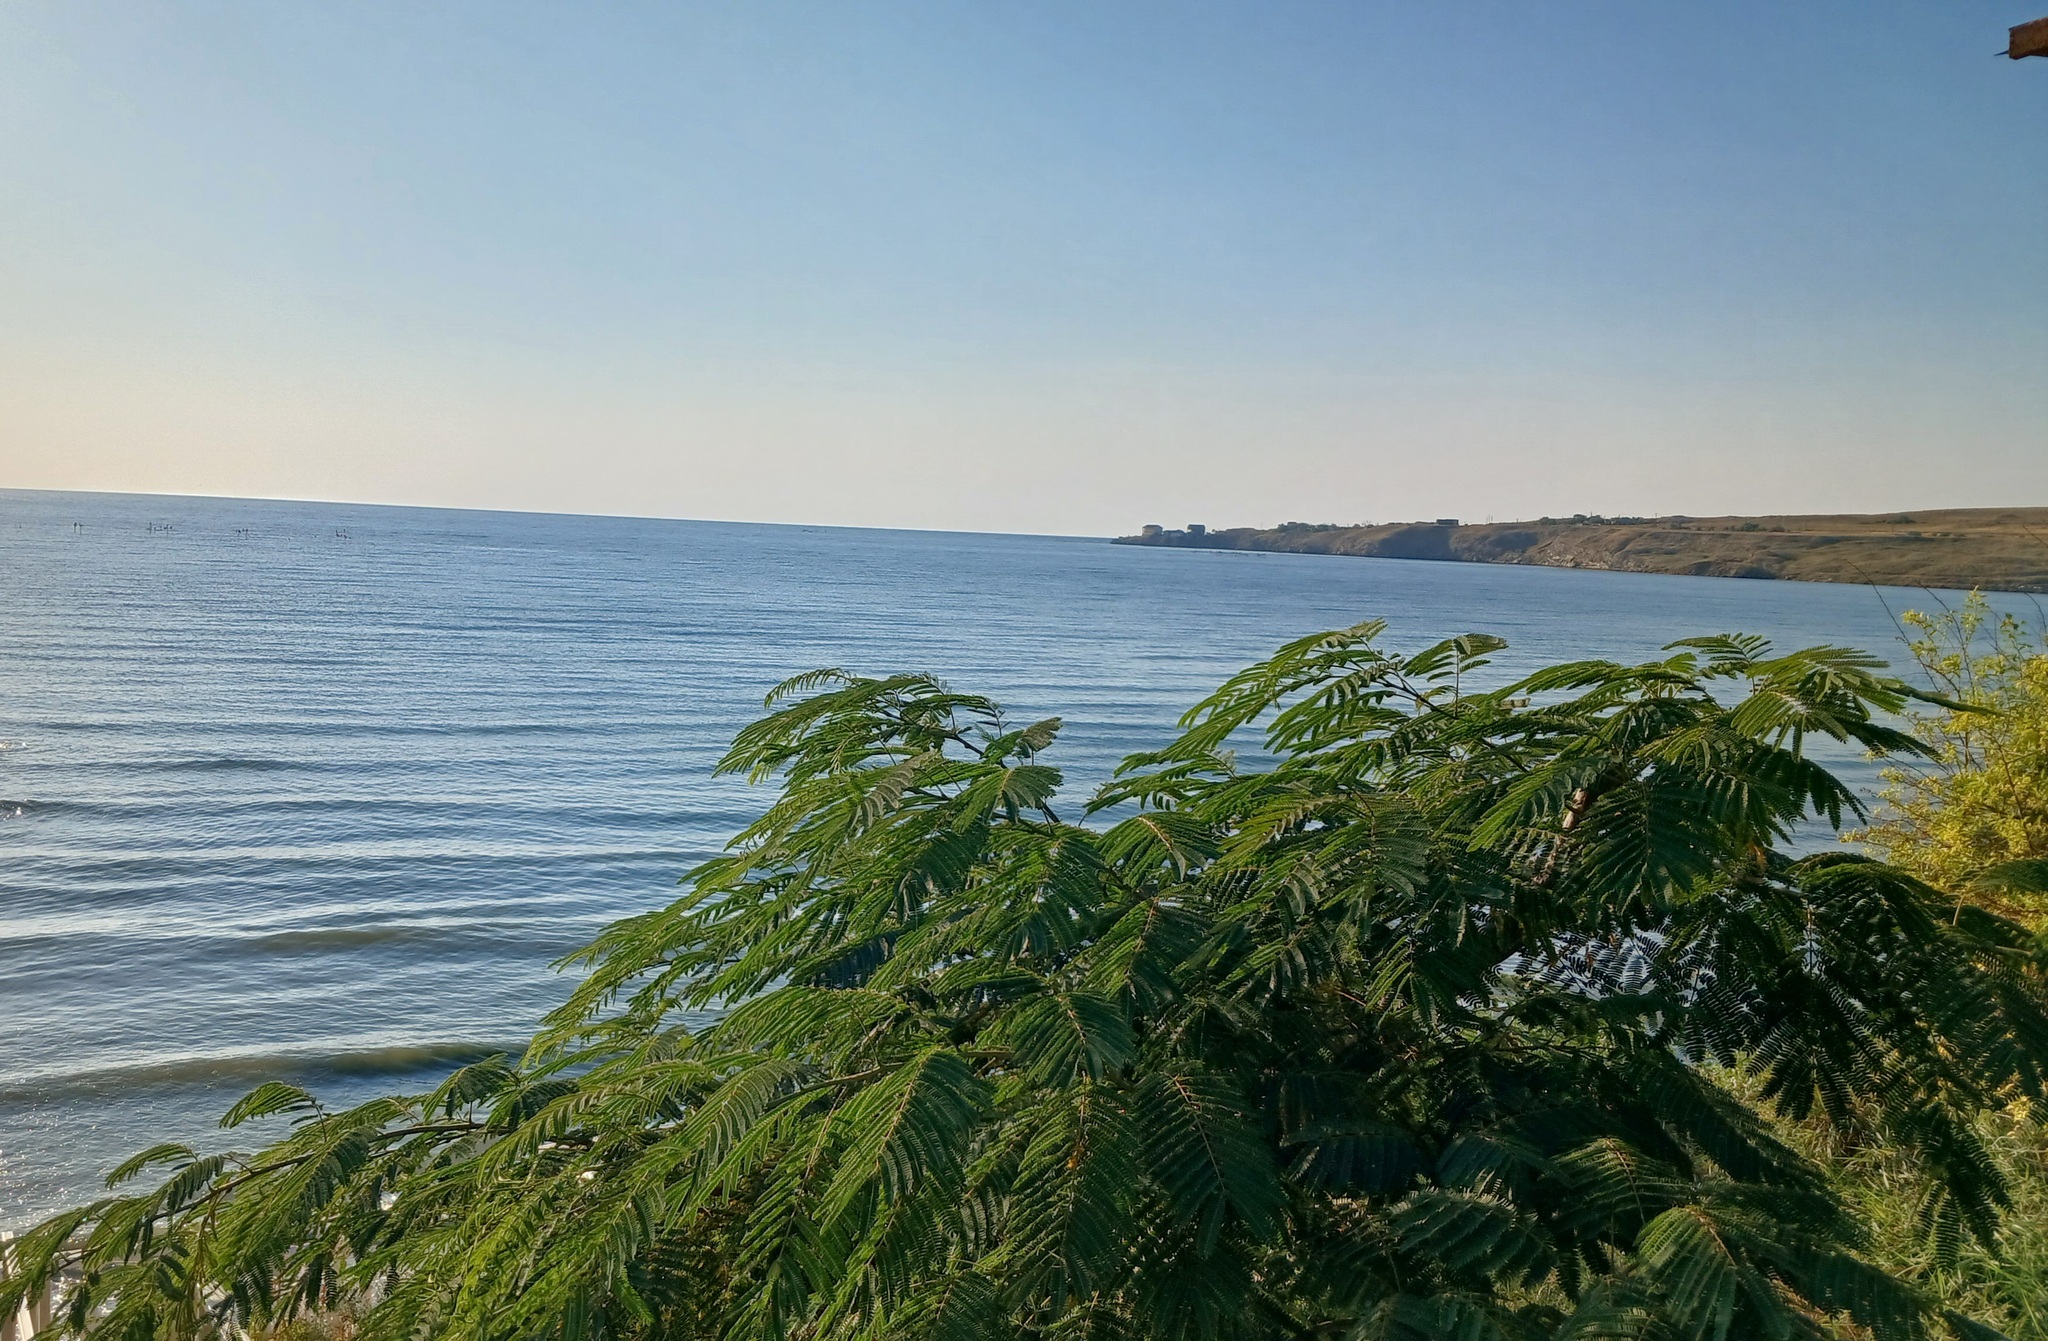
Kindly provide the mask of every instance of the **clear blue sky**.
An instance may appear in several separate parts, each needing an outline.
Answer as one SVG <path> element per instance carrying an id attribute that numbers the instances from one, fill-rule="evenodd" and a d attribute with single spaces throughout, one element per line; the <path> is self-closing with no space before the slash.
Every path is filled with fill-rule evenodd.
<path id="1" fill-rule="evenodd" d="M 14 0 L 0 8 L 0 486 L 200 492 L 790 521 L 1100 533 L 1162 523 L 1857 509 L 2048 502 L 2048 62 L 1998 58 L 2006 26 L 2048 12 L 2048 0 L 2021 3 L 915 4 L 138 3 Z"/>

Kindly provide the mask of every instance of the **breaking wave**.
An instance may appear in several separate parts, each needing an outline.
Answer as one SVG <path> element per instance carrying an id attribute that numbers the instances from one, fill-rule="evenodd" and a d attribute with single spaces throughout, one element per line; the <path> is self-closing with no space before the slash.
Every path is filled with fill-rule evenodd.
<path id="1" fill-rule="evenodd" d="M 499 1053 L 516 1057 L 524 1048 L 523 1041 L 498 1044 L 456 1041 L 319 1052 L 290 1052 L 173 1058 L 158 1062 L 52 1075 L 0 1085 L 0 1103 L 33 1103 L 146 1089 L 251 1086 L 274 1078 L 298 1082 L 445 1072 Z"/>

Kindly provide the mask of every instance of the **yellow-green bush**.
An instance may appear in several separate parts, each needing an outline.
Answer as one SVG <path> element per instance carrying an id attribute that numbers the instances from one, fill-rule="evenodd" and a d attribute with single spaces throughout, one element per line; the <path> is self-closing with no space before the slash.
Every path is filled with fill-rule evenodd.
<path id="1" fill-rule="evenodd" d="M 1932 614 L 1908 611 L 1904 620 L 1916 635 L 1911 645 L 1915 658 L 1944 693 L 1967 708 L 1917 714 L 1912 729 L 1933 751 L 1929 758 L 1884 769 L 1883 807 L 1874 824 L 1853 836 L 1935 887 L 1966 892 L 1996 910 L 2039 927 L 2048 921 L 2048 896 L 1992 889 L 1980 877 L 2005 862 L 2048 859 L 2048 640 L 2011 615 L 1994 617 L 1981 593 L 1973 593 L 1961 607 Z"/>
<path id="2" fill-rule="evenodd" d="M 1936 887 L 2048 932 L 2048 895 L 2025 889 L 2028 883 L 1985 879 L 2010 863 L 2048 859 L 2048 639 L 2011 615 L 1994 616 L 1982 594 L 1974 592 L 1961 607 L 1905 614 L 1914 657 L 1938 690 L 1964 707 L 1914 713 L 1911 730 L 1932 750 L 1927 758 L 1885 768 L 1882 807 L 1871 827 L 1849 836 Z M 1832 1170 L 1841 1196 L 1868 1225 L 1873 1257 L 1889 1270 L 1922 1286 L 1946 1306 L 2025 1341 L 2048 1341 L 2048 1129 L 2025 1101 L 1979 1116 L 1976 1126 L 2012 1198 L 1994 1251 L 1966 1243 L 1952 1265 L 1938 1262 L 1919 1214 L 1931 1187 L 1920 1162 L 1877 1133 L 1860 1143 L 1818 1123 L 1787 1124 L 1792 1142 Z"/>

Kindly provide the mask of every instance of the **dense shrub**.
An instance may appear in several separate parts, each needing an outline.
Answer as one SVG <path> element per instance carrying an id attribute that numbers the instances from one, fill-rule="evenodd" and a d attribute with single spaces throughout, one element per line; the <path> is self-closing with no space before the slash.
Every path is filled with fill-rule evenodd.
<path id="1" fill-rule="evenodd" d="M 2040 926 L 2048 917 L 2048 897 L 2035 890 L 2043 871 L 2022 864 L 2048 862 L 2048 642 L 2012 615 L 1993 618 L 1982 594 L 1973 594 L 1961 607 L 1930 614 L 1909 611 L 1903 619 L 1915 635 L 1911 649 L 1927 676 L 1959 707 L 1914 713 L 1913 730 L 1926 748 L 1885 772 L 1884 809 L 1873 825 L 1855 836 L 1916 877 Z"/>
<path id="2" fill-rule="evenodd" d="M 21 1243 L 17 1294 L 71 1263 L 65 1329 L 131 1341 L 278 1327 L 325 1309 L 361 1338 L 1371 1338 L 1984 1336 L 1925 1289 L 1872 1265 L 1873 1232 L 1838 1180 L 1720 1083 L 1726 1073 L 1799 1133 L 1879 1127 L 1923 1182 L 1911 1238 L 1943 1269 L 1996 1238 L 2011 1195 L 1982 1125 L 2048 1077 L 2043 960 L 2023 929 L 1890 866 L 1846 854 L 1796 858 L 1782 844 L 1802 817 L 1854 818 L 1856 798 L 1803 750 L 1814 734 L 1899 754 L 1927 748 L 1887 723 L 1916 693 L 1840 648 L 1777 655 L 1754 638 L 1692 639 L 1650 665 L 1574 662 L 1485 693 L 1469 687 L 1498 641 L 1474 636 L 1395 656 L 1370 624 L 1300 640 L 1229 681 L 1087 803 L 1091 824 L 1061 816 L 1054 719 L 1016 727 L 995 704 L 922 677 L 815 673 L 781 687 L 724 762 L 781 793 L 670 905 L 611 927 L 582 957 L 589 975 L 524 1056 L 468 1066 L 435 1090 L 331 1114 L 289 1085 L 259 1087 L 228 1118 L 292 1113 L 288 1139 L 232 1158 L 159 1146 L 120 1173 L 167 1172 L 160 1186 L 60 1215 Z M 684 1013 L 716 1008 L 717 1024 L 690 1032 Z"/>

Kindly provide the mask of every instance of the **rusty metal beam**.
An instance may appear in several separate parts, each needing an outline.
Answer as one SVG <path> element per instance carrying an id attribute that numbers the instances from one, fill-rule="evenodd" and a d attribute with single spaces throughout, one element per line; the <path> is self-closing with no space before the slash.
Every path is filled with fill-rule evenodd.
<path id="1" fill-rule="evenodd" d="M 2009 45 L 2005 54 L 2015 60 L 2030 56 L 2048 56 L 2048 16 L 2013 27 L 2009 30 Z"/>

